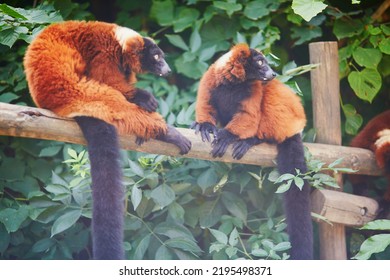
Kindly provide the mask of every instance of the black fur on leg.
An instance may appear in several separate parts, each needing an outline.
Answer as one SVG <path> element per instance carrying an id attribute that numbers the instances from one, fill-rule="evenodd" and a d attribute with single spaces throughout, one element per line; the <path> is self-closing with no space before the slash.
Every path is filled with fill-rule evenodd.
<path id="1" fill-rule="evenodd" d="M 191 148 L 191 142 L 185 137 L 181 134 L 172 126 L 168 125 L 167 133 L 156 138 L 158 140 L 176 145 L 180 150 L 180 154 L 182 155 L 188 153 Z"/>
<path id="2" fill-rule="evenodd" d="M 291 249 L 291 259 L 313 259 L 313 232 L 311 216 L 310 195 L 310 186 L 305 182 L 302 191 L 292 182 L 290 189 L 284 194 L 284 206 L 288 228 L 287 229 L 289 235 L 292 248 Z M 299 169 L 303 173 L 307 172 L 307 168 L 304 156 L 304 149 L 300 134 L 296 134 L 278 145 L 277 165 L 280 174 L 288 173 L 295 174 L 295 169 Z"/>
<path id="3" fill-rule="evenodd" d="M 122 183 L 122 174 L 119 160 L 120 154 L 117 132 L 115 127 L 101 120 L 90 117 L 74 117 L 80 127 L 87 141 L 89 156 L 91 167 L 92 185 L 93 207 L 92 229 L 93 255 L 94 259 L 110 260 L 124 258 L 123 239 L 124 197 L 124 189 Z"/>

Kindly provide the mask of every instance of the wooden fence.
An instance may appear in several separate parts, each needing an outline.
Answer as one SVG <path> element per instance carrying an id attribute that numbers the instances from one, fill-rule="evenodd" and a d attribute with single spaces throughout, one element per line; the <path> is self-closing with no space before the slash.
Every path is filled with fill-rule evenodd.
<path id="1" fill-rule="evenodd" d="M 304 143 L 314 157 L 326 163 L 331 163 L 340 157 L 344 159 L 338 167 L 353 168 L 359 174 L 377 176 L 381 175 L 372 152 L 364 149 L 340 146 L 341 140 L 338 63 L 337 42 L 320 42 L 309 44 L 310 62 L 320 66 L 311 72 L 313 103 L 314 126 L 317 131 L 317 143 Z M 312 211 L 325 217 L 332 225 L 319 220 L 320 254 L 321 259 L 346 259 L 345 226 L 361 226 L 374 219 L 378 209 L 378 205 L 376 201 L 370 198 L 345 193 L 333 190 L 315 190 L 312 194 Z M 47 110 L 15 105 L 0 103 L 0 135 L 43 139 L 60 141 L 85 145 L 85 140 L 77 124 L 71 119 L 61 118 Z M 139 151 L 149 153 L 220 161 L 265 166 L 275 166 L 276 154 L 276 146 L 267 144 L 261 144 L 253 148 L 239 161 L 233 159 L 229 150 L 223 158 L 215 159 L 210 156 L 210 145 L 201 141 L 199 136 L 195 135 L 193 130 L 179 128 L 180 132 L 192 141 L 192 149 L 187 155 L 180 156 L 177 148 L 173 145 L 155 140 L 151 140 L 141 146 L 135 145 L 135 136 L 125 135 L 120 135 L 120 144 L 123 149 Z M 338 175 L 340 184 L 342 184 L 341 175 Z"/>

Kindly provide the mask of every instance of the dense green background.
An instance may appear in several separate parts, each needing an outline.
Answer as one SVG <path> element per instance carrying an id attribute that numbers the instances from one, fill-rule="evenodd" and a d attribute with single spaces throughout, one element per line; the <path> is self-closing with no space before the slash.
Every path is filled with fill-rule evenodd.
<path id="1" fill-rule="evenodd" d="M 174 72 L 167 80 L 146 74 L 140 78 L 139 86 L 152 91 L 160 101 L 160 112 L 168 122 L 177 126 L 187 127 L 194 119 L 194 103 L 199 78 L 211 63 L 234 43 L 245 42 L 264 51 L 283 80 L 301 94 L 309 120 L 312 119 L 309 74 L 292 77 L 299 67 L 308 63 L 308 42 L 337 40 L 340 48 L 341 100 L 343 115 L 343 142 L 347 145 L 350 140 L 369 119 L 390 107 L 389 77 L 390 69 L 390 27 L 388 14 L 373 20 L 371 16 L 382 1 L 363 1 L 359 4 L 325 1 L 328 6 L 308 22 L 293 12 L 292 2 L 287 0 L 241 1 L 173 1 L 70 1 L 39 1 L 33 8 L 30 1 L 13 0 L 0 5 L 0 102 L 33 106 L 29 96 L 21 62 L 28 42 L 45 26 L 53 22 L 71 19 L 95 19 L 113 22 L 130 27 L 157 40 Z M 126 236 L 126 253 L 130 259 L 212 259 L 259 258 L 276 259 L 287 258 L 289 246 L 279 195 L 274 184 L 275 176 L 269 168 L 174 158 L 123 151 L 123 164 L 127 191 Z M 0 137 L 0 259 L 90 259 L 90 229 L 91 205 L 89 167 L 84 147 L 48 141 Z M 348 233 L 348 255 L 354 257 L 365 237 L 364 232 L 350 229 Z M 314 6 L 303 6 L 296 2 L 293 9 L 303 8 L 302 17 L 310 17 L 318 12 Z M 372 193 L 373 197 L 380 198 L 386 184 L 383 179 L 378 179 Z M 315 133 L 310 120 L 305 133 L 305 141 L 313 141 Z M 390 260 L 390 249 L 372 257 Z M 347 180 L 345 190 L 352 190 Z M 23 9 L 14 10 L 10 6 Z"/>

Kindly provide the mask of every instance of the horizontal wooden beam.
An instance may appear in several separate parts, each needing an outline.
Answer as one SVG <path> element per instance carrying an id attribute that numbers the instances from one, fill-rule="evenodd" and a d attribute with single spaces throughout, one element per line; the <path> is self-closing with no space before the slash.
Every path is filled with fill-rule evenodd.
<path id="1" fill-rule="evenodd" d="M 36 108 L 0 103 L 0 135 L 4 135 L 60 141 L 85 145 L 85 141 L 80 129 L 74 120 L 66 118 L 61 118 L 50 111 Z M 328 221 L 336 223 L 343 223 L 353 226 L 359 226 L 364 222 L 373 219 L 377 207 L 371 198 L 359 197 L 339 192 L 323 190 L 314 190 L 313 195 L 313 212 L 324 216 Z M 343 156 L 344 160 L 339 167 L 343 167 L 357 169 L 359 174 L 374 175 L 380 175 L 379 169 L 377 168 L 373 154 L 368 150 L 346 147 L 319 144 L 305 143 L 314 157 L 326 163 L 330 163 Z M 199 136 L 195 135 L 193 130 L 179 128 L 180 132 L 192 141 L 192 149 L 185 157 L 216 161 L 231 162 L 264 166 L 274 166 L 277 152 L 275 145 L 261 144 L 253 148 L 239 161 L 232 159 L 230 151 L 222 158 L 214 159 L 210 154 L 210 144 L 202 142 Z M 125 149 L 155 154 L 162 154 L 172 156 L 180 156 L 177 148 L 173 145 L 155 140 L 151 140 L 141 146 L 135 145 L 135 137 L 130 135 L 120 135 L 120 146 Z"/>
<path id="2" fill-rule="evenodd" d="M 60 141 L 85 145 L 85 141 L 80 129 L 74 120 L 67 118 L 62 118 L 47 110 L 30 107 L 0 103 L 0 135 L 4 135 Z M 372 175 L 376 176 L 382 174 L 376 164 L 374 156 L 371 151 L 364 149 L 340 146 L 311 143 L 305 143 L 305 145 L 316 159 L 318 159 L 328 164 L 339 158 L 344 158 L 339 167 L 350 168 L 357 170 L 356 174 Z M 210 143 L 203 143 L 198 135 L 195 135 L 194 131 L 189 129 L 179 128 L 177 129 L 192 142 L 192 148 L 190 152 L 182 157 L 194 158 L 213 161 L 232 162 L 255 165 L 266 166 L 275 166 L 276 155 L 277 151 L 275 145 L 265 144 L 261 144 L 254 147 L 240 160 L 234 160 L 231 156 L 231 151 L 227 152 L 224 157 L 216 159 L 210 155 Z M 120 141 L 121 147 L 127 150 L 131 150 L 155 154 L 162 154 L 172 156 L 180 156 L 177 148 L 173 145 L 155 140 L 151 140 L 141 146 L 135 145 L 135 137 L 131 135 L 120 135 Z"/>

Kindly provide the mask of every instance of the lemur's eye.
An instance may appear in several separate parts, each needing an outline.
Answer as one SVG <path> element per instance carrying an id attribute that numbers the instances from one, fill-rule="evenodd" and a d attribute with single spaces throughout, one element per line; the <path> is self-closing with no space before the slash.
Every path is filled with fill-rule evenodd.
<path id="1" fill-rule="evenodd" d="M 157 53 L 156 55 L 155 53 L 154 58 L 156 61 L 160 60 L 160 57 Z"/>
<path id="2" fill-rule="evenodd" d="M 261 60 L 259 60 L 258 63 L 261 67 L 263 65 L 263 61 Z"/>

